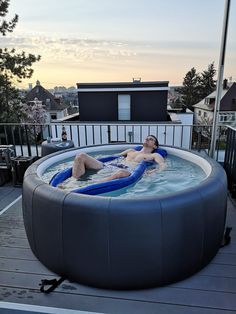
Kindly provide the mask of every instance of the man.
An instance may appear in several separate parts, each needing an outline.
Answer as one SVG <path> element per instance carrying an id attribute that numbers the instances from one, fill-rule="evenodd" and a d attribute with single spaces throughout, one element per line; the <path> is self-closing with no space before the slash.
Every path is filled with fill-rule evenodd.
<path id="1" fill-rule="evenodd" d="M 110 176 L 101 181 L 108 181 L 121 178 L 130 176 L 132 170 L 136 167 L 138 163 L 144 160 L 147 161 L 153 161 L 159 164 L 159 171 L 163 170 L 165 166 L 165 162 L 163 157 L 159 154 L 154 152 L 158 147 L 158 142 L 157 138 L 153 135 L 148 135 L 144 142 L 142 148 L 139 152 L 133 149 L 128 149 L 118 155 L 125 157 L 123 161 L 117 166 L 117 170 L 122 163 L 124 169 L 120 169 L 116 171 Z M 85 153 L 81 153 L 76 156 L 74 162 L 72 172 L 72 176 L 77 179 L 81 177 L 86 171 L 86 169 L 100 170 L 104 167 L 103 163 L 90 156 Z"/>

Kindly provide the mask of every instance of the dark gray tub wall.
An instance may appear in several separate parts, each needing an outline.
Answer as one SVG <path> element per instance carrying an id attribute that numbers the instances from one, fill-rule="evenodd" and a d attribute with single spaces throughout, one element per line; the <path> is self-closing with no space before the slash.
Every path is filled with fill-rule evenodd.
<path id="1" fill-rule="evenodd" d="M 30 246 L 36 257 L 47 267 L 53 271 L 63 275 L 64 271 L 63 254 L 62 245 L 62 205 L 66 196 L 58 191 L 54 191 L 52 187 L 45 183 L 41 184 L 34 175 L 29 175 L 24 178 L 23 195 L 23 214 L 25 227 Z"/>
<path id="2" fill-rule="evenodd" d="M 227 177 L 225 172 L 222 167 L 219 163 L 215 162 L 210 158 L 206 157 L 207 160 L 213 168 L 212 172 L 208 178 L 207 181 L 203 181 L 198 187 L 196 187 L 203 201 L 205 229 L 204 246 L 203 262 L 203 266 L 207 265 L 214 256 L 214 252 L 217 252 L 221 244 L 224 231 L 227 211 Z"/>

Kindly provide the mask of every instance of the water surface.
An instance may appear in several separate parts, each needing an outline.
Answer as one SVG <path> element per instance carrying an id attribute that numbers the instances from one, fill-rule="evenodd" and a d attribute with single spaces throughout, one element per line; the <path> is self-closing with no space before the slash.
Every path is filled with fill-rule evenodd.
<path id="1" fill-rule="evenodd" d="M 106 196 L 132 198 L 136 196 L 144 196 L 163 195 L 174 192 L 183 190 L 197 185 L 206 178 L 206 173 L 197 165 L 191 162 L 169 154 L 166 160 L 166 168 L 163 172 L 144 173 L 143 177 L 135 184 L 131 186 L 115 191 L 108 193 L 102 195 Z M 85 175 L 78 180 L 71 178 L 63 183 L 63 188 L 69 190 L 75 189 L 92 184 L 97 183 L 102 179 L 110 175 L 116 168 L 109 168 L 105 168 L 99 171 L 87 171 Z M 48 168 L 42 176 L 43 180 L 48 183 L 54 174 L 68 167 L 72 167 L 74 158 L 64 159 L 64 162 L 56 163 Z M 107 156 L 107 152 L 88 153 L 92 156 L 96 158 Z M 158 166 L 152 166 L 149 170 L 158 169 Z M 109 151 L 109 156 L 118 152 L 116 151 L 113 152 Z"/>

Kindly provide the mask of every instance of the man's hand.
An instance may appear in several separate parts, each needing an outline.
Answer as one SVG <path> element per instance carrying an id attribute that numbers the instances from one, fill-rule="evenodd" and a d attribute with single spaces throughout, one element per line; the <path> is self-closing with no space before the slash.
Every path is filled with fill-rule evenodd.
<path id="1" fill-rule="evenodd" d="M 164 163 L 162 164 L 157 164 L 160 165 L 154 168 L 155 169 L 150 169 L 146 170 L 146 174 L 149 174 L 147 175 L 161 172 L 166 168 L 166 164 Z"/>
<path id="2" fill-rule="evenodd" d="M 154 173 L 158 173 L 158 168 L 154 168 L 154 169 L 147 170 L 146 173 L 147 174 L 149 175 Z"/>
<path id="3" fill-rule="evenodd" d="M 158 162 L 159 167 L 156 171 L 156 172 L 160 172 L 164 170 L 166 168 L 166 164 L 164 159 L 160 154 L 156 153 L 154 155 L 154 160 L 157 164 Z"/>

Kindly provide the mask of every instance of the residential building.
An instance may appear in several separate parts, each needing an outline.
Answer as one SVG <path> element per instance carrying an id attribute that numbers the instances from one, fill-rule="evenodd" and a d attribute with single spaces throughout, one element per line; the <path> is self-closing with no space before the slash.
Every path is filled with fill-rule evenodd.
<path id="1" fill-rule="evenodd" d="M 219 123 L 224 125 L 234 125 L 236 121 L 236 83 L 228 84 L 227 80 L 224 80 L 223 88 L 221 96 L 220 106 L 219 113 Z M 214 111 L 216 96 L 216 90 L 209 95 L 194 106 L 194 124 L 212 124 L 213 120 Z"/>
<path id="2" fill-rule="evenodd" d="M 167 112 L 167 99 L 169 87 L 168 86 L 168 81 L 143 82 L 139 79 L 132 82 L 106 83 L 78 83 L 77 85 L 80 121 L 127 121 L 136 121 L 140 122 L 151 121 L 169 121 L 170 119 Z"/>
<path id="3" fill-rule="evenodd" d="M 41 85 L 39 81 L 37 81 L 35 87 L 30 90 L 26 96 L 26 100 L 29 104 L 35 101 L 41 101 L 47 113 L 47 119 L 46 123 L 50 123 L 53 120 L 59 119 L 64 117 L 67 116 L 67 109 L 65 105 L 61 102 L 59 98 L 55 98 L 51 93 L 42 86 Z"/>

